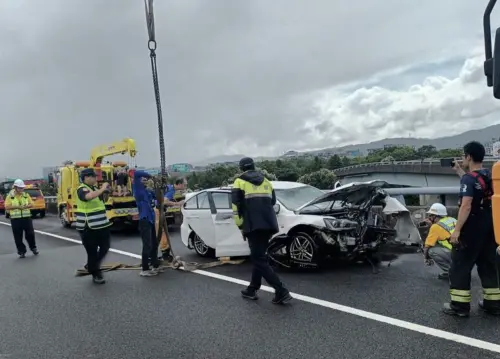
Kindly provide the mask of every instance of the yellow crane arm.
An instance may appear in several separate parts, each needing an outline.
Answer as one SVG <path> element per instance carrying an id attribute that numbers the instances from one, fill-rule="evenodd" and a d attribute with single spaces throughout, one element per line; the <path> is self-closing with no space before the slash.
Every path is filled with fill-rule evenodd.
<path id="1" fill-rule="evenodd" d="M 130 138 L 124 138 L 126 139 L 109 144 L 101 145 L 94 147 L 91 151 L 90 161 L 92 166 L 102 163 L 103 157 L 110 156 L 116 154 L 123 154 L 128 153 L 130 157 L 135 157 L 137 153 L 134 140 Z"/>

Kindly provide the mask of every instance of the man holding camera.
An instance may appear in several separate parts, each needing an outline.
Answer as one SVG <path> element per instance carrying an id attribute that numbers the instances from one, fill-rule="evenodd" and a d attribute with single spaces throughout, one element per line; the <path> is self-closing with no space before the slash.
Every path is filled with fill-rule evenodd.
<path id="1" fill-rule="evenodd" d="M 452 254 L 452 264 L 449 272 L 451 301 L 445 304 L 443 311 L 447 314 L 463 317 L 469 317 L 471 298 L 471 271 L 476 264 L 483 289 L 483 300 L 479 302 L 479 306 L 489 314 L 500 315 L 500 292 L 496 267 L 496 251 L 497 247 L 494 234 L 491 201 L 493 192 L 491 176 L 491 172 L 482 166 L 485 154 L 485 147 L 478 142 L 472 141 L 464 145 L 463 166 L 468 167 L 469 172 L 465 172 L 455 160 L 454 167 L 460 178 L 459 211 L 456 225 L 449 242 L 453 245 Z"/>

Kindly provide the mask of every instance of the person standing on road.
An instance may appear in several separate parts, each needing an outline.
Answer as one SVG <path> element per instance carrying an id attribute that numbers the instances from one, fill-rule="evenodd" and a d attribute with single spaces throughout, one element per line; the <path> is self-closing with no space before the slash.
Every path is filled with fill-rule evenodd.
<path id="1" fill-rule="evenodd" d="M 440 203 L 434 203 L 427 212 L 428 216 L 428 221 L 431 225 L 424 246 L 424 253 L 425 263 L 430 266 L 434 261 L 443 272 L 437 276 L 440 279 L 449 279 L 449 271 L 451 264 L 451 254 L 452 246 L 449 239 L 454 231 L 456 223 L 456 219 L 448 216 L 446 207 Z"/>
<path id="2" fill-rule="evenodd" d="M 81 185 L 77 189 L 77 206 L 75 214 L 76 218 L 76 228 L 79 232 L 82 240 L 82 243 L 87 253 L 87 263 L 86 268 L 92 276 L 94 284 L 105 284 L 101 269 L 101 263 L 109 251 L 110 245 L 110 233 L 109 228 L 112 224 L 106 216 L 106 210 L 103 198 L 103 194 L 109 191 L 109 183 L 104 182 L 99 190 L 96 186 L 97 184 L 96 174 L 93 169 L 83 169 L 80 174 Z"/>
<path id="3" fill-rule="evenodd" d="M 246 157 L 239 161 L 240 170 L 245 172 L 235 179 L 232 190 L 232 206 L 235 223 L 242 232 L 243 238 L 248 240 L 250 251 L 250 257 L 253 264 L 253 270 L 250 285 L 245 289 L 241 291 L 243 297 L 254 300 L 258 299 L 257 294 L 263 278 L 275 289 L 275 295 L 272 302 L 276 304 L 288 302 L 293 298 L 268 263 L 267 250 L 269 242 L 273 235 L 279 232 L 277 217 L 273 206 L 276 204 L 276 195 L 271 183 L 265 178 L 263 174 L 255 170 L 255 165 L 253 159 Z"/>
<path id="4" fill-rule="evenodd" d="M 500 315 L 500 290 L 496 272 L 496 246 L 493 225 L 491 198 L 493 191 L 491 176 L 491 172 L 482 166 L 485 154 L 485 147 L 477 141 L 471 141 L 464 146 L 463 165 L 469 168 L 469 172 L 465 173 L 456 160 L 455 169 L 460 178 L 461 188 L 459 198 L 459 211 L 455 229 L 450 238 L 450 242 L 453 246 L 452 253 L 452 264 L 450 270 L 450 291 L 451 301 L 445 304 L 443 311 L 447 314 L 465 317 L 469 316 L 471 299 L 471 271 L 476 264 L 483 289 L 483 300 L 478 303 L 485 312 L 496 315 Z"/>
<path id="5" fill-rule="evenodd" d="M 147 181 L 151 178 L 150 174 L 144 171 L 136 170 L 134 174 L 134 189 L 133 191 L 139 213 L 139 226 L 142 242 L 142 259 L 141 263 L 142 269 L 139 276 L 148 277 L 155 276 L 160 272 L 158 254 L 158 242 L 155 227 L 155 218 L 154 203 L 155 195 L 152 190 L 148 189 L 146 186 Z M 151 260 L 152 269 L 150 269 L 150 262 Z"/>
<path id="6" fill-rule="evenodd" d="M 13 184 L 13 188 L 7 196 L 5 200 L 5 207 L 6 211 L 9 211 L 9 215 L 11 222 L 11 226 L 18 254 L 20 258 L 25 258 L 27 250 L 25 245 L 23 242 L 23 233 L 30 249 L 34 255 L 38 255 L 39 253 L 36 245 L 35 236 L 32 220 L 31 210 L 33 203 L 30 195 L 24 192 L 25 184 L 21 179 L 16 179 Z"/>

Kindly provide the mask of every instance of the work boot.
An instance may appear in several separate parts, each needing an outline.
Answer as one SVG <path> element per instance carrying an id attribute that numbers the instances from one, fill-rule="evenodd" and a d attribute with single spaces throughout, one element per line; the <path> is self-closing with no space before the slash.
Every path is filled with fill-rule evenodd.
<path id="1" fill-rule="evenodd" d="M 272 303 L 275 304 L 285 304 L 291 301 L 293 298 L 287 289 L 283 289 L 279 291 L 276 291 L 274 298 L 272 299 Z"/>
<path id="2" fill-rule="evenodd" d="M 32 252 L 35 256 L 39 254 L 39 251 L 35 248 L 31 250 L 33 251 Z"/>
<path id="3" fill-rule="evenodd" d="M 93 282 L 96 284 L 104 284 L 106 282 L 104 278 L 103 278 L 101 274 L 99 274 L 94 276 L 93 277 Z"/>
<path id="4" fill-rule="evenodd" d="M 469 317 L 470 314 L 469 311 L 461 310 L 456 309 L 452 307 L 450 303 L 445 303 L 442 310 L 443 312 L 444 313 L 448 315 L 462 317 Z"/>
<path id="5" fill-rule="evenodd" d="M 25 258 L 26 257 L 26 253 L 20 253 L 19 256 L 19 258 Z"/>
<path id="6" fill-rule="evenodd" d="M 488 308 L 484 306 L 484 301 L 482 300 L 481 299 L 478 303 L 479 307 L 486 313 L 497 316 L 500 316 L 500 308 Z"/>
<path id="7" fill-rule="evenodd" d="M 255 289 L 247 288 L 240 291 L 243 298 L 252 300 L 256 300 L 258 299 L 257 292 Z"/>
<path id="8" fill-rule="evenodd" d="M 447 273 L 442 273 L 438 275 L 438 279 L 443 280 L 448 280 L 449 278 L 449 274 Z"/>

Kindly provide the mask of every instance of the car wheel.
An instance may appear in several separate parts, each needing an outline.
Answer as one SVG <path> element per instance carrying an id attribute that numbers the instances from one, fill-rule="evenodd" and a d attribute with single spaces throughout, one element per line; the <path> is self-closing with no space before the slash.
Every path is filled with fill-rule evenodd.
<path id="1" fill-rule="evenodd" d="M 215 250 L 212 248 L 206 245 L 204 241 L 195 233 L 193 233 L 192 238 L 192 243 L 195 251 L 199 256 L 204 257 L 214 257 L 215 255 Z"/>
<path id="2" fill-rule="evenodd" d="M 299 266 L 316 267 L 320 265 L 319 260 L 318 246 L 312 237 L 308 233 L 304 232 L 297 232 L 292 235 L 292 239 L 290 243 L 287 247 L 287 251 L 291 261 L 295 263 Z"/>

